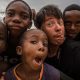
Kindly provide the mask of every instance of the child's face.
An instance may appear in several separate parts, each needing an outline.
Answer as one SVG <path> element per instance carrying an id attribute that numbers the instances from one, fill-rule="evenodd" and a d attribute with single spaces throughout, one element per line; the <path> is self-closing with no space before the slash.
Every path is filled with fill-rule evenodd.
<path id="1" fill-rule="evenodd" d="M 5 29 L 1 24 L 0 26 L 0 54 L 4 52 L 6 48 L 6 35 L 5 37 L 6 34 L 4 29 Z"/>
<path id="2" fill-rule="evenodd" d="M 65 14 L 64 21 L 66 33 L 67 37 L 74 39 L 80 31 L 80 11 L 76 10 L 72 10 L 70 11 L 66 11 Z"/>
<path id="3" fill-rule="evenodd" d="M 47 34 L 48 38 L 50 43 L 54 45 L 61 45 L 64 41 L 64 27 L 63 20 L 62 19 L 58 19 L 54 17 L 47 17 L 46 15 L 45 20 L 45 21 L 42 26 L 43 31 Z"/>
<path id="4" fill-rule="evenodd" d="M 31 22 L 30 18 L 29 11 L 28 7 L 23 3 L 19 1 L 13 3 L 7 8 L 6 13 L 4 20 L 5 23 L 8 28 L 8 30 L 9 30 L 11 35 L 16 37 L 17 36 L 21 33 L 20 32 L 29 27 L 29 26 Z"/>
<path id="5" fill-rule="evenodd" d="M 22 53 L 22 59 L 24 64 L 27 64 L 27 68 L 28 67 L 34 70 L 40 69 L 42 64 L 43 64 L 43 62 L 47 55 L 48 49 L 48 40 L 46 35 L 43 31 L 39 30 L 34 30 L 29 32 L 26 34 L 25 32 L 25 39 L 21 47 L 18 48 L 18 50 L 22 50 L 19 52 Z"/>

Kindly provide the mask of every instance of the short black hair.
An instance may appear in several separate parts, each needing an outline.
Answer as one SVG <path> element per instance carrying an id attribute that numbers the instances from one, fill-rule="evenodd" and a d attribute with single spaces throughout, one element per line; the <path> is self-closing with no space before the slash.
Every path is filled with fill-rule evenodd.
<path id="1" fill-rule="evenodd" d="M 58 8 L 59 7 L 53 4 L 50 5 L 47 5 L 40 9 L 36 16 L 36 18 L 34 22 L 34 23 L 37 28 L 41 28 L 41 27 L 43 23 L 44 21 L 45 23 L 45 16 L 52 16 L 59 19 L 62 18 L 62 13 L 60 9 Z"/>
<path id="2" fill-rule="evenodd" d="M 27 6 L 29 12 L 30 18 L 31 21 L 32 17 L 32 12 L 30 6 L 27 4 L 28 3 L 22 0 L 14 0 L 12 1 L 7 5 L 6 10 L 7 12 L 7 10 L 11 4 L 13 4 L 15 2 L 19 1 L 23 3 Z"/>
<path id="3" fill-rule="evenodd" d="M 80 5 L 76 4 L 72 4 L 68 6 L 64 9 L 63 14 L 63 19 L 65 16 L 66 11 L 76 10 L 80 11 Z"/>

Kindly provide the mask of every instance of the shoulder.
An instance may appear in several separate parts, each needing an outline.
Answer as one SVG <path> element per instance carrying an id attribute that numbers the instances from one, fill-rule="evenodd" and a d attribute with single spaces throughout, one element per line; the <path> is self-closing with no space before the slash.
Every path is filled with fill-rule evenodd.
<path id="1" fill-rule="evenodd" d="M 60 74 L 59 70 L 58 70 L 54 67 L 50 65 L 45 63 L 44 66 L 44 76 L 48 78 L 46 79 L 53 80 L 53 79 L 56 80 L 60 80 Z"/>
<path id="2" fill-rule="evenodd" d="M 44 64 L 44 68 L 50 71 L 52 71 L 49 73 L 54 72 L 52 73 L 59 74 L 60 73 L 59 70 L 52 66 L 46 63 Z"/>
<path id="3" fill-rule="evenodd" d="M 4 78 L 6 80 L 13 80 L 11 79 L 16 80 L 16 79 L 13 72 L 13 70 L 15 68 L 11 68 L 5 73 Z"/>

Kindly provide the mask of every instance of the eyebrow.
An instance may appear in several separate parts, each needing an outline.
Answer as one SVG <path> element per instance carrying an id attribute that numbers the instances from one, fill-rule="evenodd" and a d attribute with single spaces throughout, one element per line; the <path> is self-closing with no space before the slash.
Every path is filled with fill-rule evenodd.
<path id="1" fill-rule="evenodd" d="M 33 34 L 28 37 L 38 37 L 38 35 L 35 35 Z"/>
<path id="2" fill-rule="evenodd" d="M 30 37 L 34 38 L 39 37 L 39 35 L 31 35 Z M 43 39 L 48 40 L 47 37 L 43 37 Z"/>

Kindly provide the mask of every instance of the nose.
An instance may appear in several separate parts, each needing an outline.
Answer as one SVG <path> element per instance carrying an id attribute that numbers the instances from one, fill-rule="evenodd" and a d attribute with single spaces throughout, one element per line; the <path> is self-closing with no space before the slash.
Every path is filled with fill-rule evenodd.
<path id="1" fill-rule="evenodd" d="M 75 29 L 75 25 L 73 23 L 71 26 L 72 31 L 73 30 Z"/>
<path id="2" fill-rule="evenodd" d="M 61 31 L 61 27 L 63 26 L 60 26 L 57 22 L 55 26 L 57 27 L 55 27 L 57 32 L 60 31 Z"/>
<path id="3" fill-rule="evenodd" d="M 16 14 L 13 18 L 13 22 L 18 23 L 22 22 L 21 21 L 21 20 L 20 16 Z"/>
<path id="4" fill-rule="evenodd" d="M 44 52 L 45 49 L 43 43 L 41 41 L 38 46 L 39 46 L 38 51 L 40 51 Z"/>

